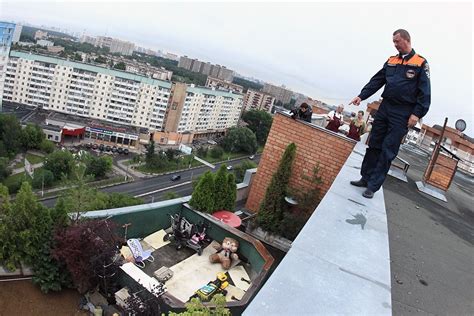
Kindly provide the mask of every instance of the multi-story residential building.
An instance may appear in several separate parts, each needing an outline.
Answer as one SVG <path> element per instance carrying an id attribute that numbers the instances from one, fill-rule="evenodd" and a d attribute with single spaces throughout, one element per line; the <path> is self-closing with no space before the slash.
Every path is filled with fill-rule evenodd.
<path id="1" fill-rule="evenodd" d="M 181 56 L 178 63 L 178 67 L 183 68 L 187 70 L 191 70 L 193 62 L 193 59 L 190 58 L 186 56 Z"/>
<path id="2" fill-rule="evenodd" d="M 80 39 L 81 44 L 82 43 L 86 43 L 96 46 L 97 40 L 95 37 L 90 36 L 86 35 L 82 35 Z"/>
<path id="3" fill-rule="evenodd" d="M 163 126 L 163 121 L 168 102 L 171 83 L 114 70 L 52 57 L 12 51 L 8 65 L 4 99 L 12 102 L 35 106 L 45 109 L 99 119 L 123 124 L 160 130 Z"/>
<path id="4" fill-rule="evenodd" d="M 267 83 L 265 83 L 263 88 L 262 91 L 266 93 L 270 94 L 274 96 L 276 100 L 276 102 L 280 101 L 281 103 L 286 104 L 290 103 L 291 99 L 293 95 L 293 92 L 285 87 L 286 86 L 278 86 Z"/>
<path id="5" fill-rule="evenodd" d="M 15 43 L 19 42 L 21 35 L 23 26 L 19 24 L 16 24 L 13 36 L 12 43 Z"/>
<path id="6" fill-rule="evenodd" d="M 231 91 L 235 93 L 243 93 L 243 87 L 239 85 L 223 80 L 209 76 L 208 75 L 206 83 L 206 87 L 214 88 L 220 90 L 224 90 Z"/>
<path id="7" fill-rule="evenodd" d="M 237 125 L 242 105 L 242 95 L 200 87 L 188 86 L 184 84 L 173 84 L 168 81 L 158 80 L 125 72 L 48 56 L 11 51 L 6 74 L 4 100 L 33 106 L 49 110 L 131 126 L 146 128 L 156 133 L 155 139 L 162 132 L 178 134 L 191 134 L 185 142 L 191 142 L 194 134 L 199 136 L 223 133 L 226 128 Z M 174 142 L 171 140 L 166 140 L 166 144 Z M 179 95 L 183 96 L 180 100 Z"/>
<path id="8" fill-rule="evenodd" d="M 179 61 L 179 56 L 176 54 L 167 52 L 167 53 L 164 54 L 163 57 L 169 59 L 177 61 Z"/>
<path id="9" fill-rule="evenodd" d="M 216 78 L 230 82 L 232 82 L 234 75 L 234 71 L 229 69 L 224 66 L 218 65 L 213 65 L 208 62 L 203 62 L 196 59 L 192 59 L 186 56 L 181 56 L 179 60 L 178 67 L 180 67 L 188 70 L 206 75 L 209 75 Z"/>
<path id="10" fill-rule="evenodd" d="M 259 91 L 248 89 L 246 94 L 244 98 L 244 111 L 253 110 L 262 110 L 266 111 L 270 113 L 272 108 L 274 104 L 275 99 L 272 95 Z"/>
<path id="11" fill-rule="evenodd" d="M 227 129 L 237 125 L 243 105 L 243 99 L 241 94 L 233 94 L 232 92 L 220 91 L 203 87 L 187 86 L 182 83 L 178 83 L 172 86 L 172 96 L 166 118 L 166 124 L 163 132 L 158 132 L 154 134 L 155 141 L 161 144 L 167 144 L 190 143 L 193 139 L 220 136 L 224 134 Z"/>
<path id="12" fill-rule="evenodd" d="M 38 30 L 35 32 L 34 39 L 37 40 L 44 39 L 48 37 L 48 32 L 40 31 L 42 30 Z"/>
<path id="13" fill-rule="evenodd" d="M 11 45 L 13 38 L 15 27 L 15 23 L 4 22 L 0 22 L 0 112 L 2 108 L 2 99 L 4 87 L 8 61 L 8 57 L 10 50 Z"/>
<path id="14" fill-rule="evenodd" d="M 108 48 L 110 49 L 113 39 L 110 37 L 102 36 L 98 36 L 94 45 L 98 47 L 104 48 Z"/>
<path id="15" fill-rule="evenodd" d="M 126 55 L 130 56 L 132 55 L 135 48 L 135 44 L 127 41 L 123 41 L 118 39 L 113 39 L 110 45 L 109 50 L 110 48 L 110 53 L 118 53 L 122 55 Z"/>

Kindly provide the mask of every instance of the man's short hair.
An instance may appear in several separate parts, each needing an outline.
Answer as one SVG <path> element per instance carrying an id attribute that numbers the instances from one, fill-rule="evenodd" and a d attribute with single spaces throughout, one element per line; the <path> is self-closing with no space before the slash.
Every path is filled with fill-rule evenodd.
<path id="1" fill-rule="evenodd" d="M 362 113 L 360 114 L 364 115 L 364 111 L 363 110 L 359 110 L 358 113 Z"/>
<path id="2" fill-rule="evenodd" d="M 411 40 L 410 34 L 404 29 L 400 29 L 396 30 L 393 34 L 394 37 L 396 34 L 400 34 L 400 37 L 410 42 Z"/>
<path id="3" fill-rule="evenodd" d="M 309 107 L 310 106 L 306 103 L 303 103 L 299 106 L 302 108 L 308 109 Z"/>

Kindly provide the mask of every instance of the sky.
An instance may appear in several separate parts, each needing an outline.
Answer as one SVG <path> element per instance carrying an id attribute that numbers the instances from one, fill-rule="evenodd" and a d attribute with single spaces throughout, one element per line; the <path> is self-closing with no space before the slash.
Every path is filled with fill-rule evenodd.
<path id="1" fill-rule="evenodd" d="M 431 71 L 432 103 L 424 122 L 429 125 L 437 124 L 442 125 L 446 116 L 451 127 L 457 119 L 464 119 L 467 123 L 466 135 L 474 136 L 474 107 L 472 101 L 472 2 L 466 2 L 327 2 L 206 2 L 72 1 L 49 2 L 45 1 L 0 0 L 0 19 L 5 21 L 26 22 L 37 25 L 54 26 L 89 35 L 106 35 L 131 41 L 142 47 L 171 52 L 226 66 L 242 75 L 256 78 L 279 85 L 284 85 L 292 90 L 334 105 L 342 103 L 351 111 L 359 109 L 347 104 L 382 66 L 388 57 L 397 53 L 392 42 L 392 31 L 401 28 L 407 29 L 411 33 L 413 49 L 429 61 Z M 366 103 L 379 99 L 382 90 L 364 102 L 360 108 L 365 109 Z"/>

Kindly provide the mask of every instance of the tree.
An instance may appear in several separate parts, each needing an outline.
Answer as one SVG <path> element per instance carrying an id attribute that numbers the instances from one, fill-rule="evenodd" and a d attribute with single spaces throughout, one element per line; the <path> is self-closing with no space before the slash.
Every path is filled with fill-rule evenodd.
<path id="1" fill-rule="evenodd" d="M 155 144 L 154 140 L 151 140 L 147 147 L 146 151 L 145 160 L 147 164 L 150 164 L 151 161 L 155 155 Z"/>
<path id="2" fill-rule="evenodd" d="M 82 62 L 83 61 L 81 55 L 79 55 L 76 51 L 72 57 L 73 60 Z"/>
<path id="3" fill-rule="evenodd" d="M 226 306 L 226 299 L 224 295 L 220 294 L 216 294 L 211 300 L 210 305 L 215 306 L 214 308 L 209 308 L 211 307 L 206 306 L 201 302 L 199 298 L 192 298 L 189 302 L 185 304 L 186 308 L 186 311 L 181 313 L 170 312 L 168 315 L 171 316 L 231 316 L 231 312 Z"/>
<path id="4" fill-rule="evenodd" d="M 210 151 L 210 156 L 215 159 L 217 159 L 221 158 L 224 153 L 224 150 L 219 146 L 214 146 Z"/>
<path id="5" fill-rule="evenodd" d="M 175 158 L 179 153 L 180 152 L 171 148 L 170 148 L 168 149 L 167 149 L 165 153 L 168 160 L 169 161 L 173 161 Z"/>
<path id="6" fill-rule="evenodd" d="M 223 208 L 226 210 L 230 210 L 230 211 L 234 210 L 236 198 L 237 198 L 237 188 L 234 174 L 230 173 L 229 173 L 227 177 L 226 186 L 225 184 L 226 190 L 226 195 L 224 201 Z"/>
<path id="7" fill-rule="evenodd" d="M 14 115 L 10 115 L 0 114 L 0 156 L 5 157 L 14 157 L 20 148 L 21 144 L 20 139 L 20 135 L 22 130 L 20 125 L 17 119 Z"/>
<path id="8" fill-rule="evenodd" d="M 227 209 L 224 207 L 230 203 L 225 203 L 228 196 L 227 183 L 227 175 L 228 177 L 226 166 L 224 163 L 219 169 L 215 175 L 214 184 L 215 189 L 214 190 L 214 210 L 220 210 Z"/>
<path id="9" fill-rule="evenodd" d="M 143 204 L 144 202 L 142 199 L 134 197 L 128 194 L 122 193 L 114 193 L 109 193 L 106 207 L 107 209 L 124 207 L 129 206 L 137 205 L 139 204 Z"/>
<path id="10" fill-rule="evenodd" d="M 52 172 L 50 170 L 46 169 L 39 169 L 34 172 L 32 183 L 33 188 L 38 189 L 42 188 L 43 187 L 51 187 L 54 182 L 54 176 Z"/>
<path id="11" fill-rule="evenodd" d="M 197 152 L 197 156 L 203 158 L 205 158 L 207 156 L 208 148 L 207 146 L 200 146 L 199 148 L 198 146 Z"/>
<path id="12" fill-rule="evenodd" d="M 104 156 L 98 157 L 91 155 L 89 155 L 86 160 L 86 174 L 92 175 L 95 179 L 102 178 L 106 175 L 107 172 L 111 171 L 113 162 L 112 157 L 108 156 Z"/>
<path id="13" fill-rule="evenodd" d="M 266 141 L 272 124 L 273 118 L 268 112 L 260 110 L 251 110 L 246 112 L 242 116 L 242 120 L 248 124 L 247 127 L 255 133 L 258 144 L 264 145 Z"/>
<path id="14" fill-rule="evenodd" d="M 228 130 L 227 134 L 224 138 L 222 142 L 222 146 L 226 151 L 233 152 L 255 153 L 257 149 L 257 143 L 255 134 L 247 127 L 233 127 Z"/>
<path id="15" fill-rule="evenodd" d="M 28 124 L 26 127 L 21 130 L 20 137 L 20 141 L 22 146 L 25 150 L 32 149 L 38 149 L 40 145 L 45 138 L 45 135 L 40 126 L 36 124 Z"/>
<path id="16" fill-rule="evenodd" d="M 43 292 L 47 292 L 51 290 L 58 291 L 67 283 L 67 275 L 62 272 L 60 264 L 50 256 L 52 230 L 56 223 L 55 223 L 48 209 L 38 202 L 28 182 L 24 182 L 16 197 L 15 201 L 13 205 L 3 203 L 2 207 L 3 219 L 0 223 L 0 240 L 2 240 L 0 247 L 0 261 L 10 269 L 14 269 L 23 263 L 31 266 L 34 273 L 33 282 L 39 285 Z M 0 188 L 3 198 L 5 197 L 5 188 Z"/>
<path id="17" fill-rule="evenodd" d="M 1 182 L 8 177 L 11 173 L 11 171 L 9 167 L 9 162 L 8 158 L 2 157 L 0 157 L 0 182 Z"/>
<path id="18" fill-rule="evenodd" d="M 208 170 L 201 178 L 194 191 L 193 192 L 192 197 L 189 203 L 190 205 L 199 211 L 210 213 L 215 210 L 214 203 L 215 199 L 214 198 L 215 187 L 213 174 Z"/>
<path id="19" fill-rule="evenodd" d="M 52 153 L 55 149 L 55 145 L 52 141 L 44 139 L 43 139 L 40 145 L 39 144 L 39 149 L 47 154 L 48 154 Z"/>
<path id="20" fill-rule="evenodd" d="M 244 160 L 244 161 L 235 167 L 234 166 L 234 171 L 235 179 L 236 183 L 241 183 L 244 179 L 245 174 L 246 170 L 255 168 L 258 166 L 254 162 L 246 160 Z"/>
<path id="21" fill-rule="evenodd" d="M 98 263 L 102 263 L 104 259 L 112 264 L 120 238 L 115 233 L 115 225 L 104 220 L 88 220 L 86 221 L 78 221 L 67 227 L 56 231 L 54 237 L 55 245 L 52 252 L 55 259 L 61 262 L 64 262 L 71 276 L 75 286 L 80 293 L 84 293 L 96 287 L 99 283 L 99 276 L 94 272 L 98 272 L 97 258 L 101 258 Z"/>
<path id="22" fill-rule="evenodd" d="M 257 222 L 262 228 L 270 232 L 279 233 L 279 226 L 282 219 L 287 208 L 285 197 L 287 194 L 287 189 L 290 177 L 291 176 L 292 164 L 296 154 L 296 145 L 292 143 L 287 146 L 287 147 L 281 159 L 277 170 L 273 175 L 265 194 L 264 199 L 261 204 L 257 216 Z"/>
<path id="23" fill-rule="evenodd" d="M 73 168 L 74 164 L 74 158 L 72 154 L 68 151 L 58 150 L 48 155 L 45 159 L 44 165 L 44 169 L 50 170 L 53 174 L 56 180 L 62 179 L 63 176 L 69 176 Z"/>
<path id="24" fill-rule="evenodd" d="M 99 55 L 94 61 L 97 63 L 99 63 L 103 64 L 107 63 L 107 59 Z"/>
<path id="25" fill-rule="evenodd" d="M 113 67 L 113 68 L 121 70 L 126 70 L 126 64 L 124 62 L 120 62 L 116 64 Z"/>

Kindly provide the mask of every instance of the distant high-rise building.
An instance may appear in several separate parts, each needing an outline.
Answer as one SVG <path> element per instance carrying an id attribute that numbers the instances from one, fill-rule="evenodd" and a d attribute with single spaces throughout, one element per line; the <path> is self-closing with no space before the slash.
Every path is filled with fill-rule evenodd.
<path id="1" fill-rule="evenodd" d="M 135 46 L 135 44 L 127 41 L 123 41 L 118 39 L 113 39 L 110 43 L 109 50 L 110 48 L 110 53 L 118 53 L 122 55 L 126 55 L 131 56 L 133 53 Z"/>
<path id="2" fill-rule="evenodd" d="M 82 43 L 86 43 L 96 46 L 97 42 L 97 39 L 94 37 L 86 35 L 82 35 L 84 36 L 81 36 L 80 41 Z"/>
<path id="3" fill-rule="evenodd" d="M 248 89 L 246 94 L 244 98 L 244 108 L 246 111 L 251 110 L 262 110 L 270 112 L 274 104 L 275 99 L 272 95 L 259 91 Z"/>
<path id="4" fill-rule="evenodd" d="M 178 67 L 183 68 L 187 70 L 191 70 L 192 65 L 194 60 L 186 56 L 181 56 L 178 63 Z"/>
<path id="5" fill-rule="evenodd" d="M 195 72 L 199 73 L 230 82 L 232 82 L 234 75 L 234 71 L 229 69 L 224 66 L 214 65 L 208 62 L 203 62 L 196 59 L 192 59 L 186 56 L 182 56 L 179 61 L 178 66 L 179 67 Z"/>
<path id="6" fill-rule="evenodd" d="M 22 31 L 22 28 L 23 26 L 19 24 L 18 23 L 15 27 L 14 33 L 13 36 L 12 43 L 16 43 L 19 42 Z"/>
<path id="7" fill-rule="evenodd" d="M 98 36 L 96 40 L 96 42 L 95 46 L 97 46 L 103 48 L 108 48 L 110 49 L 113 39 L 111 37 L 99 36 Z"/>
<path id="8" fill-rule="evenodd" d="M 265 83 L 263 88 L 262 91 L 271 95 L 275 97 L 277 103 L 279 101 L 285 104 L 291 103 L 290 102 L 293 95 L 293 92 L 285 87 L 286 86 L 278 86 L 267 83 Z"/>
<path id="9" fill-rule="evenodd" d="M 15 23 L 4 22 L 0 22 L 0 112 L 2 108 L 3 93 L 5 85 L 5 80 L 7 69 L 8 61 L 8 57 L 10 50 L 11 45 L 13 38 L 15 27 Z"/>
<path id="10" fill-rule="evenodd" d="M 201 72 L 203 63 L 200 61 L 196 59 L 194 59 L 193 62 L 192 66 L 191 71 L 194 72 L 200 73 Z"/>

